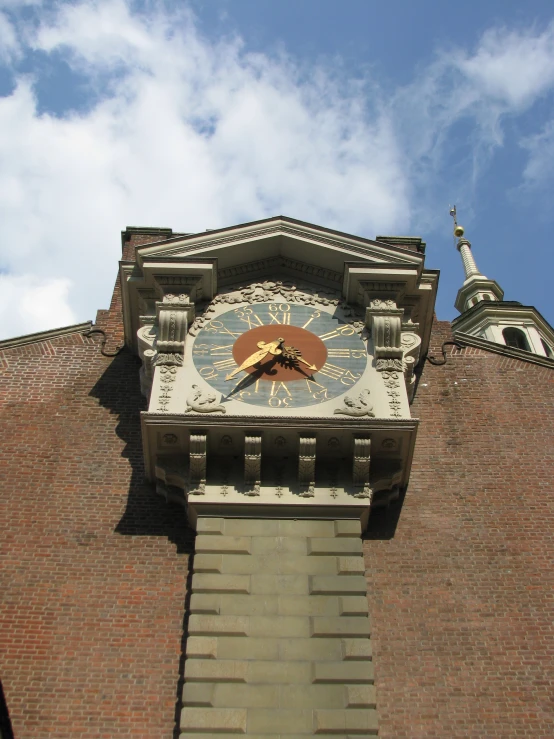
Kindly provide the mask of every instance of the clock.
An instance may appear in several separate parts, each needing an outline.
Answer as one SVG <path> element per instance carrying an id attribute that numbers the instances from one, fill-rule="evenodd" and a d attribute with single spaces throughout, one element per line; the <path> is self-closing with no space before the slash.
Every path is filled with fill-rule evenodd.
<path id="1" fill-rule="evenodd" d="M 229 310 L 206 323 L 196 336 L 192 351 L 194 366 L 201 377 L 222 394 L 224 400 L 236 400 L 249 404 L 269 408 L 291 408 L 320 404 L 341 395 L 361 379 L 367 364 L 367 349 L 355 327 L 336 315 L 311 306 L 274 302 L 249 305 Z"/>

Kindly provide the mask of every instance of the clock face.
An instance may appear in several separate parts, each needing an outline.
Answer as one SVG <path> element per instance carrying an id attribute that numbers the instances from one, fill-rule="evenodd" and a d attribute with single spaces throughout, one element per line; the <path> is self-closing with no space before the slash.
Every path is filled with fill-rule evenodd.
<path id="1" fill-rule="evenodd" d="M 342 394 L 361 378 L 367 363 L 367 350 L 359 334 L 352 325 L 322 310 L 309 306 L 280 303 L 261 303 L 236 308 L 214 318 L 200 330 L 195 340 L 192 352 L 194 365 L 202 378 L 221 393 L 224 399 L 232 399 L 258 406 L 276 408 L 290 408 L 320 404 Z"/>

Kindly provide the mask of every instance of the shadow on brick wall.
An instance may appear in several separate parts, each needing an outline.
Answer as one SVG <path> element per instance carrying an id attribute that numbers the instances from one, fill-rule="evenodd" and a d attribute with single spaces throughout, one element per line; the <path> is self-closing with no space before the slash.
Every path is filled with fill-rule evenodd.
<path id="1" fill-rule="evenodd" d="M 116 434 L 126 443 L 121 456 L 129 460 L 131 471 L 126 509 L 115 529 L 118 534 L 129 536 L 165 536 L 175 544 L 179 553 L 194 553 L 194 532 L 189 528 L 185 511 L 179 504 L 167 502 L 155 493 L 153 485 L 144 478 L 143 458 L 140 421 L 140 412 L 146 409 L 146 401 L 140 392 L 139 375 L 140 361 L 125 348 L 110 364 L 92 389 L 90 395 L 98 400 L 101 405 L 117 417 Z M 108 452 L 105 459 L 95 460 L 95 464 L 106 466 L 106 479 L 113 477 L 113 458 Z"/>
<path id="2" fill-rule="evenodd" d="M 405 489 L 400 494 L 397 500 L 392 502 L 387 506 L 379 507 L 372 509 L 369 520 L 367 529 L 363 536 L 363 540 L 389 540 L 394 538 L 396 530 L 400 517 L 406 493 Z"/>

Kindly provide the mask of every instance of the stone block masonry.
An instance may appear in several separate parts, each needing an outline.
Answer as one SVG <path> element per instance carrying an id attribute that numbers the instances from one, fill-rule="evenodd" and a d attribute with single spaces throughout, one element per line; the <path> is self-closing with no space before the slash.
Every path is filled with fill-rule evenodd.
<path id="1" fill-rule="evenodd" d="M 377 735 L 377 718 L 366 591 L 359 521 L 277 520 L 214 518 L 199 518 L 194 562 L 181 721 L 181 736 L 209 738 L 241 735 L 271 739 L 303 737 L 368 737 Z"/>

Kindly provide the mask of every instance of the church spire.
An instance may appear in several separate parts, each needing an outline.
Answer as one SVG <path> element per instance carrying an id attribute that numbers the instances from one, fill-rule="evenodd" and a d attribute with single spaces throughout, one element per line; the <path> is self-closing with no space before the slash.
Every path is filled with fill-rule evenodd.
<path id="1" fill-rule="evenodd" d="M 455 245 L 461 257 L 465 275 L 465 279 L 457 294 L 455 306 L 461 314 L 452 323 L 454 331 L 469 336 L 539 355 L 554 358 L 554 331 L 533 307 L 527 306 L 511 301 L 507 302 L 503 300 L 503 291 L 496 281 L 489 279 L 479 271 L 472 252 L 471 244 L 464 236 L 464 229 L 457 221 L 456 205 L 450 209 L 450 214 L 454 221 L 454 231 Z"/>
<path id="2" fill-rule="evenodd" d="M 490 280 L 479 271 L 473 255 L 470 242 L 464 236 L 464 228 L 458 224 L 455 204 L 450 210 L 450 214 L 454 221 L 454 236 L 457 240 L 456 245 L 461 257 L 466 279 L 458 292 L 455 306 L 462 313 L 481 301 L 502 301 L 504 292 L 494 280 Z"/>

